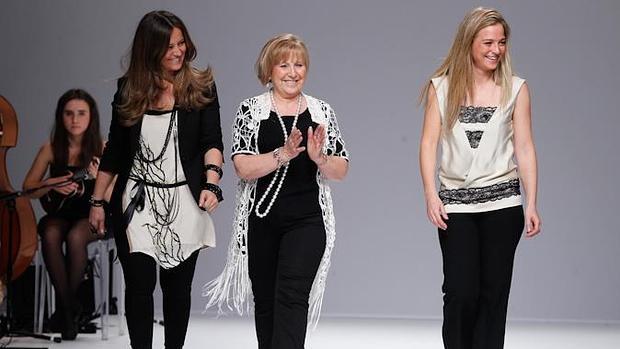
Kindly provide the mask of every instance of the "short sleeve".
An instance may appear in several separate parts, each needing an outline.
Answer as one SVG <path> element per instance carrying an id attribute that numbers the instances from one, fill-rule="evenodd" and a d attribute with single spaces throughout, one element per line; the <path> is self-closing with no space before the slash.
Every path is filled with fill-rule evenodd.
<path id="1" fill-rule="evenodd" d="M 342 134 L 339 128 L 335 113 L 333 109 L 329 106 L 329 112 L 327 132 L 327 154 L 344 158 L 348 161 L 349 157 Z"/>
<path id="2" fill-rule="evenodd" d="M 257 140 L 256 136 L 258 125 L 254 120 L 251 115 L 250 107 L 245 103 L 241 103 L 238 107 L 232 129 L 232 143 L 231 158 L 238 154 L 249 154 L 254 155 L 258 154 Z"/>

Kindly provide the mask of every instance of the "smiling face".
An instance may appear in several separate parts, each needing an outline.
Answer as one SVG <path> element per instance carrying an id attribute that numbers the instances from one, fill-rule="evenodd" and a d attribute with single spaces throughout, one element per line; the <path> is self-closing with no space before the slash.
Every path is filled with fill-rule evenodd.
<path id="1" fill-rule="evenodd" d="M 69 135 L 74 136 L 80 136 L 84 134 L 88 128 L 90 121 L 90 108 L 86 101 L 79 99 L 71 99 L 65 106 L 63 112 L 63 124 Z"/>
<path id="2" fill-rule="evenodd" d="M 491 72 L 496 70 L 506 51 L 506 37 L 504 31 L 504 27 L 498 23 L 482 28 L 476 35 L 472 43 L 471 54 L 474 67 L 484 72 Z"/>
<path id="3" fill-rule="evenodd" d="M 183 65 L 185 57 L 186 51 L 186 44 L 185 39 L 182 32 L 179 28 L 174 27 L 171 32 L 168 47 L 166 52 L 163 57 L 161 61 L 162 70 L 167 73 L 173 75 L 181 69 Z"/>
<path id="4" fill-rule="evenodd" d="M 271 80 L 274 93 L 279 97 L 288 99 L 297 97 L 302 91 L 305 80 L 307 69 L 306 63 L 300 53 L 292 51 L 287 55 L 271 69 Z"/>

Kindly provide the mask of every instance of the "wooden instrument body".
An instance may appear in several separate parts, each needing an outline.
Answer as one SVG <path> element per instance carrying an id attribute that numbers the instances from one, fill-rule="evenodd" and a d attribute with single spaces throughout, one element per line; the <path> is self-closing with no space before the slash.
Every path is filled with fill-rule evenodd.
<path id="1" fill-rule="evenodd" d="M 9 262 L 12 266 L 11 279 L 15 279 L 30 265 L 37 248 L 36 219 L 29 198 L 25 197 L 19 197 L 12 201 L 0 201 L 0 231 L 1 235 L 0 256 L 0 280 L 7 284 Z M 12 106 L 4 97 L 0 95 L 0 195 L 15 191 L 10 183 L 6 163 L 6 155 L 9 148 L 15 147 L 17 143 L 18 129 L 17 117 Z M 11 239 L 11 248 L 9 252 L 9 239 Z"/>

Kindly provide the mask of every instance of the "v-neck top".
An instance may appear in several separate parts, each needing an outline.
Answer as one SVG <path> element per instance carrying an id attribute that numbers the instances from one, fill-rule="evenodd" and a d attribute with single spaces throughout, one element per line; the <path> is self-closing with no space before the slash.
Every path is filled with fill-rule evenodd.
<path id="1" fill-rule="evenodd" d="M 506 105 L 496 106 L 462 106 L 457 120 L 452 130 L 442 132 L 441 141 L 442 152 L 439 170 L 440 191 L 439 195 L 448 213 L 467 212 L 483 212 L 521 205 L 522 201 L 517 166 L 514 160 L 513 127 L 512 117 L 517 95 L 525 80 L 514 75 L 512 82 L 512 93 Z M 445 111 L 447 107 L 448 78 L 443 76 L 431 80 L 436 91 L 442 124 L 446 122 Z"/>

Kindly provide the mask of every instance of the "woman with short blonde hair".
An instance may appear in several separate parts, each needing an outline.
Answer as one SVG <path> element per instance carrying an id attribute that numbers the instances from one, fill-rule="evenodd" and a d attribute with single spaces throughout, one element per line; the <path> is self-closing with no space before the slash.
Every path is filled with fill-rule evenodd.
<path id="1" fill-rule="evenodd" d="M 291 34 L 282 34 L 271 39 L 264 46 L 256 63 L 257 76 L 262 85 L 268 85 L 268 91 L 258 96 L 246 99 L 239 106 L 233 126 L 232 158 L 239 179 L 233 231 L 227 263 L 221 275 L 205 287 L 205 293 L 210 298 L 208 306 L 215 305 L 220 308 L 231 303 L 241 313 L 248 310 L 248 299 L 253 294 L 256 329 L 259 349 L 303 349 L 308 319 L 313 325 L 318 321 L 335 233 L 334 219 L 330 188 L 326 180 L 339 180 L 345 177 L 348 167 L 348 154 L 332 108 L 326 102 L 302 93 L 309 62 L 306 46 L 300 38 Z"/>

